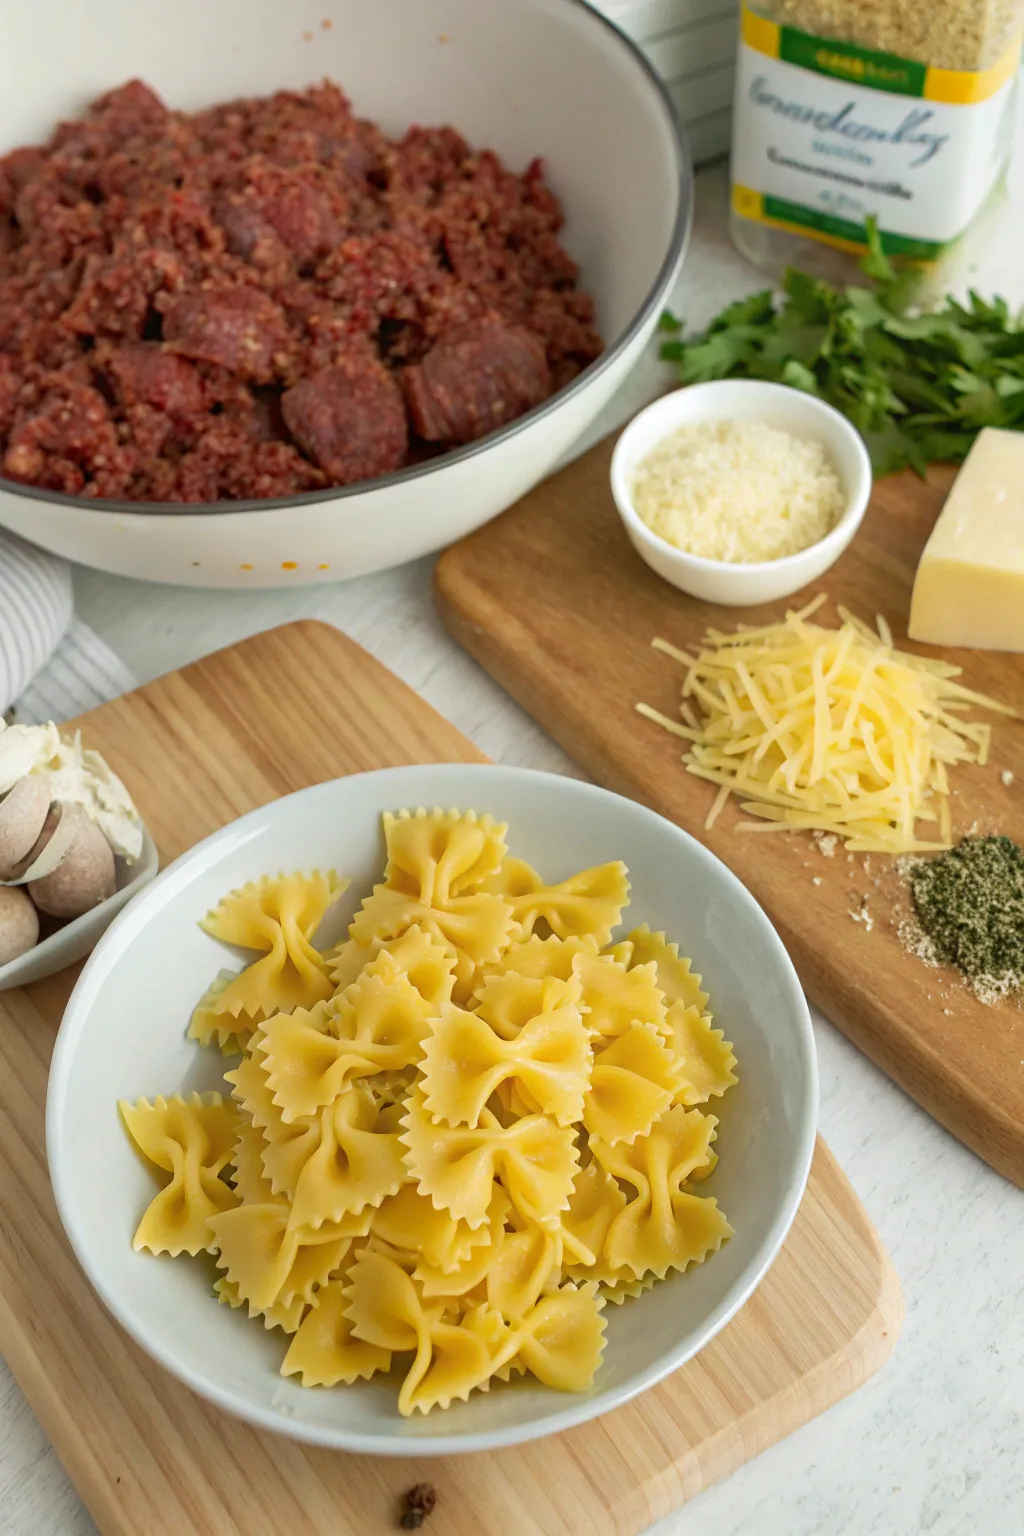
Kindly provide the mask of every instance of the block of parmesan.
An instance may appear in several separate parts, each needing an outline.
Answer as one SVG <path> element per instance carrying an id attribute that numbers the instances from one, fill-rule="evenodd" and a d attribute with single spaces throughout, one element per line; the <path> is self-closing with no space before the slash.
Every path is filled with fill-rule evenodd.
<path id="1" fill-rule="evenodd" d="M 908 633 L 913 640 L 942 646 L 1024 652 L 1024 433 L 986 428 L 978 437 L 946 501 L 921 558 L 914 585 Z"/>

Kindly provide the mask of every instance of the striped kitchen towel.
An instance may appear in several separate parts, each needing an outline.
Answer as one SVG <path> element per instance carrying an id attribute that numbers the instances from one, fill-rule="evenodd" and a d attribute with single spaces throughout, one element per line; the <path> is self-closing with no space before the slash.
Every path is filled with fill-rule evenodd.
<path id="1" fill-rule="evenodd" d="M 82 622 L 74 619 L 70 570 L 66 562 L 43 552 L 6 533 L 0 531 L 0 717 L 13 711 L 13 718 L 25 723 L 67 719 L 136 686 L 136 679 L 98 636 Z"/>

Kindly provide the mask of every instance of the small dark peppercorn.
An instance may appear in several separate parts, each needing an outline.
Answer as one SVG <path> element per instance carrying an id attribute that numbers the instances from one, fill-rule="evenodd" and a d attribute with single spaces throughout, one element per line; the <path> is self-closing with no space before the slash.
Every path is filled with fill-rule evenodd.
<path id="1" fill-rule="evenodd" d="M 408 1490 L 403 1497 L 403 1505 L 400 1523 L 402 1528 L 412 1530 L 420 1528 L 425 1520 L 434 1510 L 436 1503 L 436 1491 L 430 1483 L 419 1483 Z"/>

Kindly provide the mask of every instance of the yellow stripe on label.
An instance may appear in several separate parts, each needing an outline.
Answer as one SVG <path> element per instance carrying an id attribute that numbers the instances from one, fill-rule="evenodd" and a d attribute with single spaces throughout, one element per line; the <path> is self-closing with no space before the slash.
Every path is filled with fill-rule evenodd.
<path id="1" fill-rule="evenodd" d="M 987 70 L 974 73 L 941 69 L 929 67 L 926 76 L 924 95 L 925 99 L 951 104 L 968 105 L 983 102 L 995 95 L 1012 77 L 1019 66 L 1023 38 L 1019 33 L 1004 56 Z"/>
<path id="2" fill-rule="evenodd" d="M 767 19 L 754 13 L 746 2 L 742 9 L 741 28 L 741 39 L 746 45 L 768 57 L 777 58 L 779 54 L 780 27 Z"/>
<path id="3" fill-rule="evenodd" d="M 763 199 L 761 194 L 750 189 L 734 183 L 732 187 L 732 209 L 738 215 L 759 222 L 763 221 Z"/>

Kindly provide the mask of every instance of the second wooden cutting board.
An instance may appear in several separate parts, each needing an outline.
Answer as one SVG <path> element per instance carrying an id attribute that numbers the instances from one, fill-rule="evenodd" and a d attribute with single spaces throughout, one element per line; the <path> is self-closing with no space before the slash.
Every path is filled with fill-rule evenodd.
<path id="1" fill-rule="evenodd" d="M 1024 1012 L 1010 1003 L 984 1007 L 949 972 L 928 968 L 901 945 L 898 930 L 908 902 L 890 859 L 821 854 L 810 838 L 737 834 L 738 810 L 729 806 L 709 833 L 703 827 L 715 790 L 683 771 L 680 741 L 635 713 L 638 700 L 675 717 L 682 683 L 682 668 L 649 646 L 656 634 L 683 648 L 696 642 L 709 624 L 725 628 L 773 621 L 820 589 L 869 620 L 884 612 L 899 644 L 904 640 L 914 570 L 950 479 L 945 471 L 927 485 L 908 474 L 878 483 L 864 524 L 848 554 L 813 590 L 769 607 L 740 610 L 714 608 L 687 598 L 653 575 L 632 550 L 620 525 L 608 487 L 611 438 L 539 487 L 509 512 L 444 553 L 436 568 L 436 595 L 443 620 L 452 633 L 597 781 L 657 808 L 702 840 L 740 876 L 774 919 L 810 997 L 879 1065 L 945 1126 L 1012 1181 L 1024 1186 Z M 1024 843 L 1024 723 L 988 717 L 995 722 L 991 764 L 955 771 L 954 834 L 1002 832 Z M 1017 706 L 1024 698 L 1024 658 L 988 653 L 949 653 L 965 670 L 964 683 Z"/>

